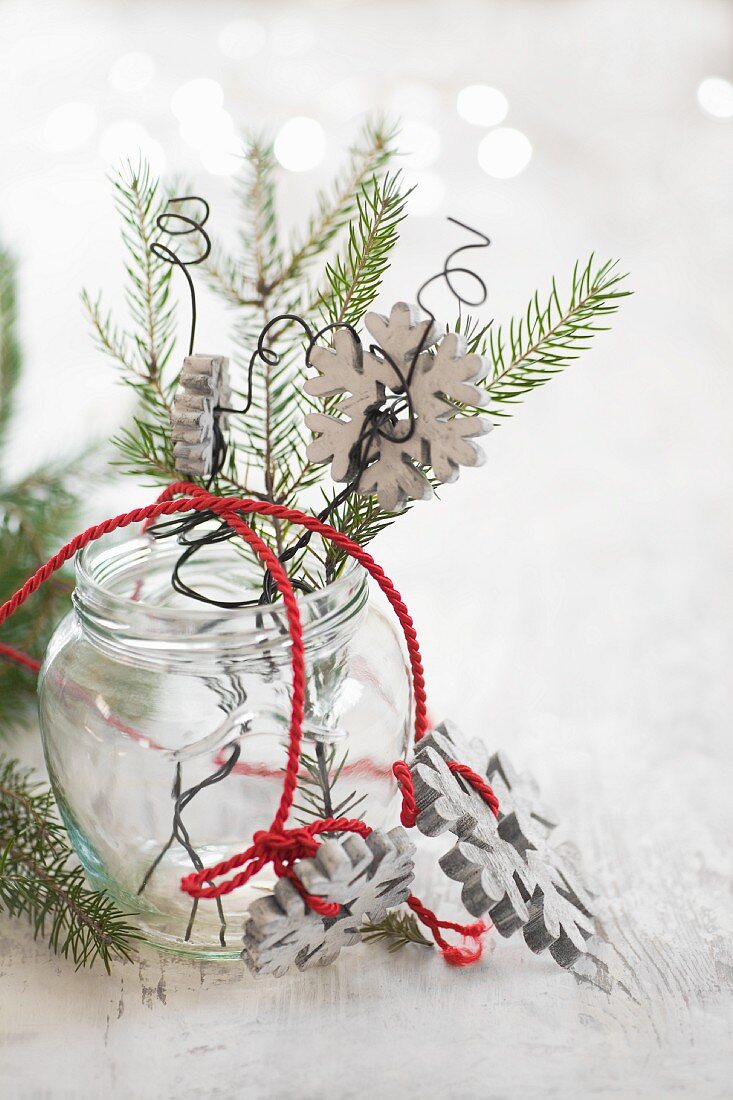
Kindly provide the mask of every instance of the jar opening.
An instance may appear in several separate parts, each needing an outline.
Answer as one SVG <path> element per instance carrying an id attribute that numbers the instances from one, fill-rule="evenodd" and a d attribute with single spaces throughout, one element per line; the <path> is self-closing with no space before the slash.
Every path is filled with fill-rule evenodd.
<path id="1" fill-rule="evenodd" d="M 150 536 L 125 537 L 123 533 L 115 533 L 87 546 L 77 557 L 74 603 L 83 628 L 98 643 L 154 656 L 154 650 L 166 650 L 170 660 L 183 646 L 188 664 L 192 656 L 215 652 L 234 656 L 289 649 L 290 641 L 282 602 L 231 609 L 200 602 L 176 592 L 171 583 L 172 572 L 182 548 L 175 540 L 157 541 Z M 256 600 L 261 590 L 263 571 L 250 550 L 230 542 L 203 547 L 185 566 L 184 580 L 194 589 L 220 601 Z M 368 599 L 367 575 L 359 564 L 350 559 L 336 581 L 309 594 L 297 594 L 306 645 L 323 645 L 334 632 L 346 632 Z"/>

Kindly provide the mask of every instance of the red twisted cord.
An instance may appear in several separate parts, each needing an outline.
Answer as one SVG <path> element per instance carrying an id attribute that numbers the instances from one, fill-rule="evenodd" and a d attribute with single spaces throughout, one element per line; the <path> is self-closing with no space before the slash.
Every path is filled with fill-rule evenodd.
<path id="1" fill-rule="evenodd" d="M 464 967 L 478 960 L 482 953 L 482 937 L 490 928 L 482 920 L 469 924 L 460 924 L 455 922 L 439 920 L 433 911 L 423 905 L 419 898 L 411 894 L 407 900 L 407 904 L 425 926 L 429 928 L 446 961 L 451 965 L 458 967 Z M 448 943 L 442 935 L 440 929 L 452 930 L 469 939 L 473 939 L 475 944 L 473 948 L 454 946 Z"/>

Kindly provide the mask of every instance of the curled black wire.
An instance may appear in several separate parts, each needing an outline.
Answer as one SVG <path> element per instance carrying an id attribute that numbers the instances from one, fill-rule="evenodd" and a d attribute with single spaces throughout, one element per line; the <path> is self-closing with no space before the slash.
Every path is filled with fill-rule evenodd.
<path id="1" fill-rule="evenodd" d="M 448 221 L 479 239 L 455 248 L 448 254 L 440 270 L 426 279 L 417 290 L 416 300 L 428 322 L 407 368 L 394 362 L 387 352 L 376 344 L 370 345 L 369 352 L 388 364 L 394 375 L 391 393 L 368 409 L 350 457 L 350 477 L 347 484 L 318 515 L 320 522 L 326 522 L 360 485 L 362 477 L 379 453 L 379 440 L 407 443 L 416 431 L 416 418 L 410 388 L 419 359 L 434 338 L 436 316 L 424 301 L 426 290 L 442 280 L 459 306 L 459 323 L 462 319 L 462 307 L 475 308 L 484 304 L 488 296 L 486 281 L 464 262 L 455 263 L 458 256 L 468 251 L 488 248 L 492 242 L 485 233 L 449 216 Z M 175 591 L 190 598 L 227 609 L 234 609 L 274 602 L 276 587 L 269 571 L 264 575 L 262 593 L 257 600 L 220 601 L 196 591 L 181 578 L 181 569 L 201 548 L 233 538 L 236 533 L 225 521 L 211 512 L 201 512 L 184 518 L 161 522 L 149 528 L 149 533 L 158 538 L 176 536 L 185 548 L 173 569 L 172 584 Z M 310 367 L 312 351 L 320 340 L 339 329 L 347 329 L 358 342 L 359 337 L 354 327 L 346 322 L 332 322 L 315 331 L 299 314 L 284 313 L 269 320 L 261 330 L 248 364 L 247 397 L 244 409 L 222 408 L 216 411 L 245 416 L 252 406 L 255 367 L 258 361 L 269 367 L 277 367 L 282 357 L 268 342 L 269 334 L 276 328 L 293 324 L 300 326 L 308 339 L 305 357 L 306 365 Z M 284 565 L 309 545 L 313 533 L 307 530 L 279 557 Z M 215 470 L 220 470 L 227 447 L 217 423 L 215 430 Z M 471 297 L 460 291 L 455 281 L 458 276 L 469 277 L 478 292 Z M 303 582 L 293 579 L 293 587 L 305 592 L 313 590 Z M 211 521 L 216 523 L 194 538 L 192 532 Z"/>
<path id="2" fill-rule="evenodd" d="M 160 233 L 170 238 L 198 235 L 202 239 L 204 247 L 200 255 L 184 260 L 165 240 L 155 240 L 150 245 L 150 251 L 158 258 L 180 269 L 187 280 L 191 303 L 191 322 L 188 354 L 193 355 L 197 317 L 196 297 L 194 285 L 188 268 L 202 263 L 211 253 L 211 240 L 204 228 L 210 213 L 210 207 L 206 200 L 196 194 L 171 198 L 166 206 L 171 207 L 177 204 L 192 203 L 200 203 L 203 209 L 203 217 L 195 217 L 174 209 L 166 209 L 156 218 L 156 226 Z"/>
<path id="3" fill-rule="evenodd" d="M 137 893 L 142 895 L 159 864 L 175 840 L 184 848 L 196 870 L 203 869 L 204 864 L 191 843 L 190 836 L 182 818 L 183 811 L 202 790 L 224 780 L 231 773 L 241 754 L 241 745 L 237 742 L 231 746 L 232 751 L 227 761 L 213 773 L 194 786 L 182 792 L 182 767 L 179 761 L 176 766 L 171 796 L 174 802 L 173 823 L 170 837 L 146 872 Z M 222 947 L 226 946 L 225 935 L 226 923 L 221 898 L 215 898 L 220 922 L 219 939 Z M 199 898 L 194 898 L 184 939 L 186 943 L 190 940 L 198 906 Z"/>

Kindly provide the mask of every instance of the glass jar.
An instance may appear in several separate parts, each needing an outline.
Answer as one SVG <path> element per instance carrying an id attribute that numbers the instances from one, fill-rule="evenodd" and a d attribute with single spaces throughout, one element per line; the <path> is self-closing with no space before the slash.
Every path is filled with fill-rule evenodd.
<path id="1" fill-rule="evenodd" d="M 220 899 L 195 902 L 180 890 L 180 879 L 195 867 L 208 866 L 247 848 L 255 831 L 270 826 L 281 794 L 289 728 L 291 689 L 290 640 L 281 603 L 228 611 L 175 593 L 170 576 L 182 549 L 171 540 L 156 542 L 143 534 L 138 538 L 104 537 L 77 556 L 74 608 L 54 633 L 40 678 L 40 719 L 48 770 L 63 820 L 91 884 L 108 892 L 125 913 L 134 913 L 142 935 L 163 948 L 209 957 L 237 957 L 248 903 L 274 884 L 269 866 L 244 887 Z M 411 698 L 407 668 L 395 622 L 373 605 L 366 572 L 350 561 L 339 578 L 325 588 L 299 597 L 304 634 L 308 688 L 300 780 L 289 826 L 331 813 L 365 818 L 373 827 L 391 827 L 398 822 L 400 798 L 390 765 L 410 751 Z M 186 582 L 219 601 L 236 601 L 259 595 L 263 574 L 249 556 L 227 543 L 204 548 L 186 565 Z"/>

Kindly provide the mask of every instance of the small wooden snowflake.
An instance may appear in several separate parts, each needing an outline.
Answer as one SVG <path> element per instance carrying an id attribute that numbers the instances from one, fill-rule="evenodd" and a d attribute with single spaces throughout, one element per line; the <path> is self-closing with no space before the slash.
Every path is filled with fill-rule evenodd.
<path id="1" fill-rule="evenodd" d="M 176 469 L 182 474 L 204 478 L 211 477 L 216 451 L 216 422 L 222 431 L 226 426 L 226 416 L 216 410 L 230 406 L 231 396 L 228 375 L 228 359 L 220 356 L 192 355 L 185 358 L 171 409 L 171 425 Z"/>
<path id="2" fill-rule="evenodd" d="M 313 413 L 305 418 L 316 439 L 308 446 L 308 457 L 313 463 L 331 462 L 331 475 L 336 482 L 347 482 L 359 475 L 357 490 L 365 496 L 375 492 L 382 507 L 393 512 L 410 500 L 428 498 L 433 494 L 428 472 L 441 484 L 456 480 L 460 466 L 478 466 L 483 460 L 483 454 L 473 440 L 491 429 L 482 417 L 462 415 L 462 407 L 480 407 L 486 403 L 486 394 L 473 382 L 487 373 L 487 362 L 478 354 L 468 354 L 464 338 L 455 333 L 444 334 L 431 319 L 421 319 L 415 307 L 401 301 L 393 306 L 389 317 L 369 312 L 364 323 L 376 342 L 367 352 L 349 329 L 336 330 L 331 348 L 315 347 L 310 356 L 319 376 L 306 382 L 305 391 L 315 397 L 338 398 L 333 414 Z"/>
<path id="3" fill-rule="evenodd" d="M 333 962 L 342 949 L 361 941 L 364 921 L 379 922 L 387 911 L 406 900 L 414 874 L 414 847 L 403 828 L 398 827 L 385 834 L 375 829 L 366 839 L 354 834 L 339 838 L 331 838 L 322 843 L 315 858 L 296 861 L 294 871 L 307 892 L 338 903 L 341 911 L 333 918 L 324 918 L 310 910 L 290 880 L 280 879 L 270 897 L 259 899 L 252 904 L 245 927 L 243 959 L 254 974 L 280 976 L 294 967 L 300 970 Z"/>
<path id="4" fill-rule="evenodd" d="M 565 967 L 573 965 L 595 930 L 591 895 L 578 876 L 564 846 L 552 846 L 548 839 L 555 826 L 553 816 L 540 805 L 533 780 L 517 774 L 505 756 L 495 754 L 486 762 L 486 752 L 478 742 L 467 743 L 454 726 L 445 724 L 421 741 L 411 766 L 418 809 L 417 825 L 425 834 L 436 835 L 450 829 L 459 839 L 439 861 L 447 877 L 462 884 L 462 902 L 476 918 L 488 913 L 499 934 L 509 936 L 521 928 L 526 944 L 536 953 L 548 949 L 556 962 Z M 468 765 L 478 776 L 486 778 L 500 801 L 498 819 L 474 788 L 447 766 L 451 759 Z"/>

